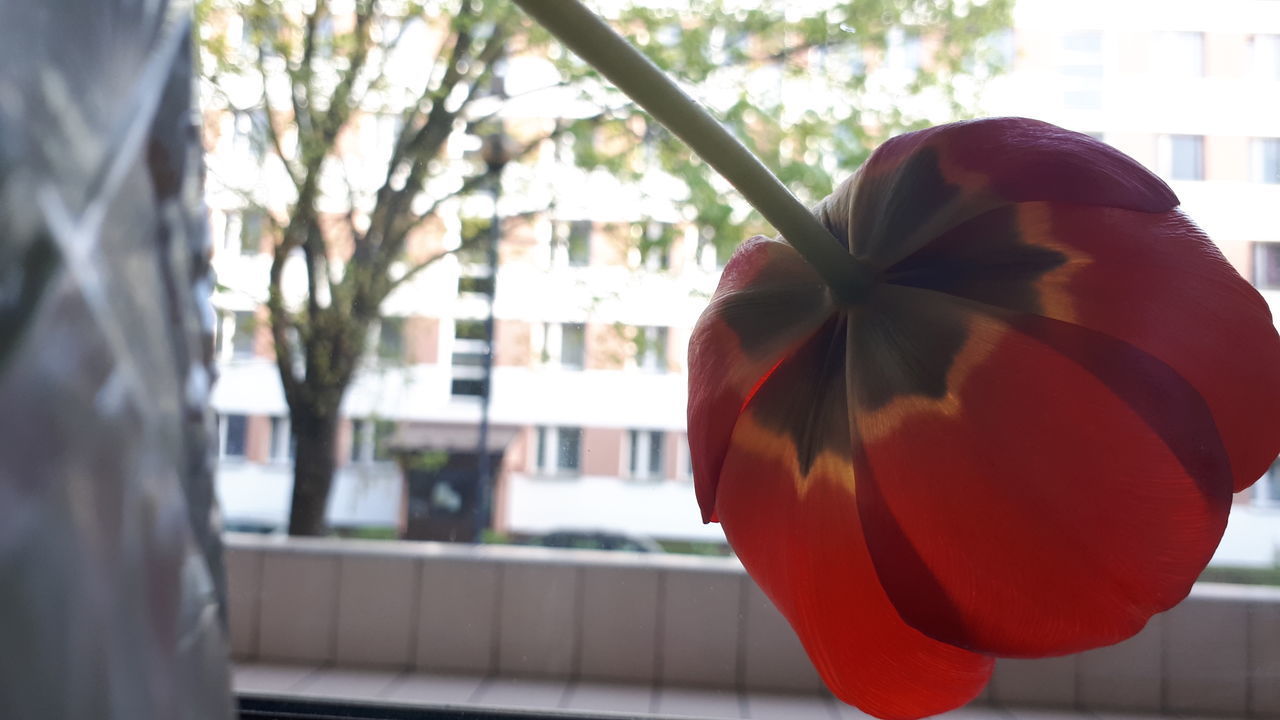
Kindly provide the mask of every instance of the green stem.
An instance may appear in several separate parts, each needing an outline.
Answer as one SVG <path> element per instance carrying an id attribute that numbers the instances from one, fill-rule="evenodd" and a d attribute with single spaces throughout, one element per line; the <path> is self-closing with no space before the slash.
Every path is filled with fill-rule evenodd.
<path id="1" fill-rule="evenodd" d="M 869 266 L 853 257 L 803 204 L 740 142 L 658 68 L 577 0 L 514 0 L 522 8 L 684 142 L 734 186 L 822 276 L 839 300 L 850 303 L 861 302 L 871 287 L 875 274 Z"/>

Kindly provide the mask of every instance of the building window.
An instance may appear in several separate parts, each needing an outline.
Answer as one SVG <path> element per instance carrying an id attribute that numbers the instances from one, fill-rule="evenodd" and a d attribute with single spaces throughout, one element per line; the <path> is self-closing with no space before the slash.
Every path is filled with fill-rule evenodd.
<path id="1" fill-rule="evenodd" d="M 394 421 L 369 419 L 352 419 L 352 437 L 350 461 L 356 463 L 385 462 L 393 459 L 392 444 L 396 425 Z"/>
<path id="2" fill-rule="evenodd" d="M 1254 499 L 1257 504 L 1266 505 L 1280 505 L 1280 461 L 1273 463 L 1266 473 L 1258 481 L 1254 487 Z"/>
<path id="3" fill-rule="evenodd" d="M 1158 41 L 1159 55 L 1158 66 L 1166 69 L 1169 73 L 1181 76 L 1203 77 L 1204 73 L 1205 35 L 1201 32 L 1169 32 L 1161 34 Z"/>
<path id="4" fill-rule="evenodd" d="M 558 266 L 583 267 L 590 263 L 590 243 L 592 231 L 592 223 L 588 221 L 575 221 L 567 223 L 560 223 L 556 228 L 553 240 L 552 255 L 552 264 Z"/>
<path id="5" fill-rule="evenodd" d="M 233 329 L 231 314 L 221 311 L 215 311 L 214 332 L 214 356 L 217 361 L 224 361 L 229 350 L 227 343 L 227 339 L 230 335 Z"/>
<path id="6" fill-rule="evenodd" d="M 576 475 L 580 473 L 582 428 L 560 427 L 538 427 L 537 432 L 537 453 L 535 457 L 536 472 L 543 475 Z"/>
<path id="7" fill-rule="evenodd" d="M 1069 109 L 1082 110 L 1096 110 L 1102 107 L 1104 65 L 1103 58 L 1103 37 L 1101 31 L 1079 31 L 1066 34 L 1062 41 L 1062 54 L 1059 72 L 1062 77 L 1064 105 Z"/>
<path id="8" fill-rule="evenodd" d="M 585 368 L 585 325 L 578 323 L 566 323 L 559 326 L 561 332 L 559 358 L 559 363 L 562 368 L 577 370 Z"/>
<path id="9" fill-rule="evenodd" d="M 457 397 L 483 397 L 485 393 L 484 363 L 488 350 L 486 322 L 482 320 L 470 319 L 455 320 L 455 335 L 452 356 L 450 395 Z"/>
<path id="10" fill-rule="evenodd" d="M 222 415 L 219 420 L 220 448 L 220 457 L 227 458 L 242 458 L 246 457 L 247 439 L 247 416 L 240 414 Z"/>
<path id="11" fill-rule="evenodd" d="M 1268 183 L 1280 183 L 1280 138 L 1255 138 L 1252 142 L 1252 178 L 1255 182 Z"/>
<path id="12" fill-rule="evenodd" d="M 676 229 L 674 225 L 663 223 L 651 222 L 644 226 L 638 243 L 639 259 L 639 267 L 652 271 L 669 270 L 671 253 L 676 235 Z"/>
<path id="13" fill-rule="evenodd" d="M 732 246 L 723 246 L 715 241 L 713 234 L 709 231 L 705 231 L 699 234 L 697 254 L 698 262 L 701 268 L 708 271 L 723 270 L 736 247 Z"/>
<path id="14" fill-rule="evenodd" d="M 1251 40 L 1254 72 L 1260 78 L 1270 80 L 1280 80 L 1280 34 L 1260 34 L 1253 36 Z"/>
<path id="15" fill-rule="evenodd" d="M 651 372 L 663 373 L 667 371 L 667 357 L 668 327 L 637 327 L 636 332 L 636 364 L 637 368 Z"/>
<path id="16" fill-rule="evenodd" d="M 233 314 L 232 323 L 232 353 L 232 358 L 248 358 L 254 356 L 256 321 L 254 313 L 249 311 L 238 311 Z"/>
<path id="17" fill-rule="evenodd" d="M 372 460 L 372 426 L 370 421 L 356 419 L 351 421 L 352 427 L 350 459 L 351 463 L 364 463 Z"/>
<path id="18" fill-rule="evenodd" d="M 291 424 L 288 417 L 274 416 L 271 421 L 270 456 L 271 460 L 281 462 L 290 461 L 296 458 L 297 440 L 291 429 Z"/>
<path id="19" fill-rule="evenodd" d="M 660 431 L 638 430 L 631 430 L 629 434 L 629 470 L 631 478 L 640 479 L 660 479 L 663 474 L 663 454 L 664 434 Z"/>
<path id="20" fill-rule="evenodd" d="M 487 270 L 485 275 L 466 273 L 459 277 L 458 288 L 458 294 L 461 296 L 471 295 L 476 296 L 487 296 L 493 294 L 494 285 L 494 281 L 492 277 L 487 275 Z"/>
<path id="21" fill-rule="evenodd" d="M 372 146 L 369 153 L 370 157 L 384 159 L 380 164 L 385 165 L 391 159 L 404 127 L 404 116 L 399 113 L 380 113 L 373 117 L 372 128 Z"/>
<path id="22" fill-rule="evenodd" d="M 239 244 L 240 255 L 258 255 L 261 251 L 263 234 L 264 214 L 260 209 L 246 209 L 239 214 L 241 220 Z"/>
<path id="23" fill-rule="evenodd" d="M 547 323 L 543 325 L 541 333 L 535 333 L 535 353 L 543 364 L 570 370 L 582 370 L 585 366 L 585 325 L 580 323 Z"/>
<path id="24" fill-rule="evenodd" d="M 1170 135 L 1161 137 L 1161 163 L 1166 177 L 1172 180 L 1204 180 L 1204 137 L 1197 135 Z"/>
<path id="25" fill-rule="evenodd" d="M 905 30 L 899 26 L 889 30 L 886 40 L 886 65 L 892 69 L 899 70 L 918 71 L 922 65 L 923 49 L 921 39 L 918 33 Z"/>
<path id="26" fill-rule="evenodd" d="M 247 256 L 253 256 L 260 253 L 264 230 L 265 216 L 262 210 L 254 208 L 226 212 L 221 235 L 220 252 L 229 254 L 236 253 Z"/>
<path id="27" fill-rule="evenodd" d="M 377 353 L 380 359 L 395 361 L 403 360 L 405 354 L 403 332 L 404 319 L 400 317 L 382 317 L 379 322 L 378 332 Z"/>
<path id="28" fill-rule="evenodd" d="M 376 462 L 385 462 L 393 459 L 392 444 L 395 428 L 395 423 L 387 420 L 373 420 L 372 425 L 372 460 Z"/>
<path id="29" fill-rule="evenodd" d="M 232 114 L 232 153 L 250 158 L 257 162 L 261 162 L 266 155 L 267 147 L 267 118 L 265 113 L 261 108 L 251 111 L 237 111 Z"/>
<path id="30" fill-rule="evenodd" d="M 1261 289 L 1280 289 L 1280 243 L 1271 243 L 1261 242 L 1254 244 L 1253 273 L 1254 285 Z"/>
<path id="31" fill-rule="evenodd" d="M 684 441 L 679 447 L 682 452 L 683 457 L 678 465 L 681 479 L 692 480 L 693 476 L 692 454 L 688 437 L 686 434 L 683 439 Z"/>

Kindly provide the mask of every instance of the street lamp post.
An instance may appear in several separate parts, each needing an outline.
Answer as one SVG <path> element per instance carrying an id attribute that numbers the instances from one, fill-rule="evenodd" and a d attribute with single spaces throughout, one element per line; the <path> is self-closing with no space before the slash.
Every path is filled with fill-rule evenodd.
<path id="1" fill-rule="evenodd" d="M 487 312 L 485 322 L 485 350 L 483 356 L 483 379 L 481 391 L 481 411 L 478 435 L 474 542 L 482 542 L 484 531 L 490 523 L 493 483 L 490 450 L 488 446 L 495 332 L 494 303 L 495 298 L 498 260 L 498 247 L 501 236 L 499 208 L 502 172 L 509 159 L 508 141 L 500 124 L 497 130 L 483 138 L 482 156 L 491 177 L 489 188 L 493 206 L 486 244 L 486 257 L 490 281 L 487 296 Z"/>

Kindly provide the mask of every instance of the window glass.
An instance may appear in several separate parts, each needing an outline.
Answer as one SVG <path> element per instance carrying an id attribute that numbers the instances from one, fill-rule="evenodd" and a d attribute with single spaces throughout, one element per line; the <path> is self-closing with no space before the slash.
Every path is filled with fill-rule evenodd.
<path id="1" fill-rule="evenodd" d="M 1267 472 L 1262 476 L 1254 487 L 1253 496 L 1256 503 L 1263 505 L 1280 505 L 1280 460 L 1271 465 Z"/>
<path id="2" fill-rule="evenodd" d="M 641 327 L 636 329 L 636 364 L 638 368 L 651 372 L 665 372 L 667 368 L 667 351 L 668 327 Z"/>
<path id="3" fill-rule="evenodd" d="M 458 290 L 459 295 L 492 295 L 494 287 L 494 278 L 486 276 L 463 275 L 459 277 Z"/>
<path id="4" fill-rule="evenodd" d="M 537 428 L 535 466 L 537 473 L 546 476 L 568 475 L 575 476 L 579 474 L 582 454 L 582 429 L 578 427 L 545 426 Z"/>
<path id="5" fill-rule="evenodd" d="M 367 462 L 372 459 L 372 426 L 369 420 L 356 419 L 351 421 L 352 434 L 351 449 L 349 460 L 353 462 Z"/>
<path id="6" fill-rule="evenodd" d="M 274 416 L 271 418 L 270 457 L 273 461 L 287 461 L 295 458 L 297 442 L 296 437 L 292 431 L 291 424 L 288 417 Z"/>
<path id="7" fill-rule="evenodd" d="M 1062 80 L 1064 105 L 1069 109 L 1080 110 L 1096 110 L 1102 108 L 1104 67 L 1103 44 L 1103 32 L 1095 30 L 1067 32 L 1062 38 L 1062 51 L 1059 70 Z"/>
<path id="8" fill-rule="evenodd" d="M 247 311 L 235 311 L 233 320 L 232 355 L 236 358 L 245 358 L 254 357 L 255 351 L 256 319 L 254 313 Z"/>
<path id="9" fill-rule="evenodd" d="M 260 254 L 263 237 L 265 221 L 262 211 L 257 209 L 246 209 L 239 213 L 240 220 L 239 235 L 239 254 L 250 256 Z"/>
<path id="10" fill-rule="evenodd" d="M 376 461 L 387 461 L 393 459 L 392 449 L 391 445 L 396 426 L 394 421 L 380 419 L 373 421 L 373 438 L 372 459 Z"/>
<path id="11" fill-rule="evenodd" d="M 556 456 L 556 469 L 562 471 L 575 472 L 579 470 L 581 454 L 581 441 L 582 431 L 578 428 L 565 428 L 558 428 L 558 446 Z"/>
<path id="12" fill-rule="evenodd" d="M 566 323 L 561 326 L 561 345 L 559 359 L 561 367 L 568 369 L 582 369 L 585 365 L 585 354 L 586 350 L 585 337 L 585 325 L 578 323 Z"/>
<path id="13" fill-rule="evenodd" d="M 486 337 L 485 321 L 478 319 L 460 319 L 455 321 L 455 337 L 460 340 L 484 340 Z"/>
<path id="14" fill-rule="evenodd" d="M 890 69 L 916 71 L 920 69 L 923 57 L 923 47 L 919 33 L 899 27 L 895 27 L 890 30 L 887 37 L 887 51 L 886 64 Z"/>
<path id="15" fill-rule="evenodd" d="M 1200 77 L 1204 75 L 1204 61 L 1205 37 L 1203 32 L 1168 32 L 1160 34 L 1158 41 L 1159 55 L 1157 59 L 1158 66 L 1167 74 L 1191 77 Z"/>
<path id="16" fill-rule="evenodd" d="M 246 456 L 248 429 L 248 419 L 245 415 L 237 414 L 229 414 L 222 417 L 222 456 L 228 458 L 242 458 Z"/>
<path id="17" fill-rule="evenodd" d="M 403 332 L 404 324 L 404 318 L 396 317 L 383 317 L 380 322 L 377 352 L 379 357 L 385 360 L 398 361 L 403 359 L 405 353 Z"/>
<path id="18" fill-rule="evenodd" d="M 1275 289 L 1280 288 L 1280 243 L 1263 242 L 1254 244 L 1254 283 L 1257 287 L 1265 289 Z"/>
<path id="19" fill-rule="evenodd" d="M 487 339 L 486 320 L 456 320 L 451 367 L 450 393 L 451 397 L 468 398 L 484 398 L 486 385 L 484 364 L 489 351 Z"/>
<path id="20" fill-rule="evenodd" d="M 645 225 L 642 232 L 639 244 L 640 266 L 646 270 L 659 271 L 669 269 L 672 246 L 676 238 L 676 227 L 672 224 L 652 222 Z"/>
<path id="21" fill-rule="evenodd" d="M 1173 135 L 1168 137 L 1168 147 L 1167 176 L 1173 180 L 1204 180 L 1204 136 L 1192 135 Z"/>
<path id="22" fill-rule="evenodd" d="M 387 167 L 398 135 L 424 127 L 426 117 L 406 109 L 439 79 L 436 51 L 450 48 L 449 24 L 382 17 L 368 28 L 375 41 L 400 37 L 403 60 L 375 52 L 352 91 L 361 103 L 320 167 L 317 215 L 328 254 L 316 282 L 318 308 L 350 303 L 371 321 L 357 330 L 365 348 L 337 411 L 343 425 L 328 448 L 337 461 L 327 533 L 470 542 L 472 525 L 439 528 L 439 510 L 479 525 L 480 423 L 485 416 L 492 492 L 487 542 L 523 542 L 567 528 L 660 540 L 667 549 L 701 544 L 728 553 L 721 527 L 699 521 L 687 431 L 687 343 L 729 260 L 745 238 L 776 233 L 723 179 L 683 162 L 678 139 L 595 80 L 586 90 L 562 86 L 564 68 L 597 78 L 569 52 L 512 35 L 507 66 L 470 63 L 465 74 L 486 79 L 423 167 Z M 1253 1 L 1197 9 L 1191 1 L 1149 16 L 1065 0 L 940 3 L 846 3 L 700 3 L 707 15 L 726 12 L 730 20 L 709 28 L 684 4 L 624 1 L 608 21 L 656 12 L 658 19 L 619 25 L 742 137 L 809 207 L 857 169 L 884 138 L 912 128 L 980 116 L 1037 117 L 1089 135 L 1134 158 L 1173 186 L 1189 214 L 1280 314 L 1280 239 L 1275 220 L 1280 180 L 1280 127 L 1264 112 L 1280 94 L 1280 32 Z M 202 86 L 211 244 L 216 268 L 217 452 L 228 460 L 217 471 L 231 521 L 290 511 L 284 484 L 298 451 L 269 332 L 270 244 L 298 201 L 294 178 L 306 166 L 299 153 L 288 167 L 278 162 L 261 109 L 232 107 Z M 301 3 L 291 13 L 326 7 L 333 16 L 317 27 L 327 57 L 314 79 L 319 119 L 353 41 L 350 3 Z M 393 284 L 419 263 L 434 258 L 369 309 L 354 306 L 365 276 L 345 275 L 388 242 L 399 245 L 384 274 Z M 304 129 L 295 124 L 285 63 L 266 64 L 283 152 L 294 153 Z M 283 268 L 285 305 L 302 320 L 295 341 L 326 335 L 308 324 L 308 275 L 298 249 Z M 484 172 L 484 141 L 501 129 L 518 151 L 496 182 Z M 1280 514 L 1280 479 L 1274 469 L 1252 497 Z M 281 18 L 279 32 L 259 33 L 265 59 L 274 40 L 295 42 L 294 18 Z M 335 341 L 292 369 L 323 377 Z M 763 36 L 756 27 L 769 14 L 786 17 L 788 31 Z M 433 108 L 457 109 L 472 87 L 465 81 Z M 1011 3 L 1018 5 L 1008 28 L 984 20 Z M 970 8 L 960 24 L 932 23 L 952 6 Z M 476 51 L 494 26 L 491 17 L 474 25 Z M 746 322 L 766 321 L 764 306 L 743 308 Z M 974 40 L 973 53 L 952 53 L 958 38 Z M 943 174 L 960 183 L 965 169 L 944 163 Z M 259 103 L 258 92 L 237 93 L 237 104 Z M 209 0 L 210 6 L 241 7 L 244 0 Z M 762 112 L 774 96 L 782 98 L 777 115 Z M 399 211 L 378 203 L 387 196 L 400 197 Z M 233 11 L 231 45 L 243 25 Z"/>
<path id="23" fill-rule="evenodd" d="M 1257 182 L 1274 184 L 1280 182 L 1280 138 L 1255 138 L 1252 142 L 1252 181 Z"/>
<path id="24" fill-rule="evenodd" d="M 233 114 L 232 123 L 232 152 L 241 157 L 249 158 L 260 163 L 266 155 L 268 140 L 265 111 L 261 109 L 256 109 L 251 111 L 238 111 Z"/>
<path id="25" fill-rule="evenodd" d="M 664 433 L 660 431 L 632 430 L 629 433 L 629 469 L 632 477 L 638 479 L 657 479 L 663 476 Z"/>
<path id="26" fill-rule="evenodd" d="M 567 262 L 569 266 L 578 267 L 588 266 L 590 260 L 590 244 L 593 224 L 589 221 L 574 221 L 568 225 L 565 241 Z"/>
<path id="27" fill-rule="evenodd" d="M 1252 57 L 1255 76 L 1265 80 L 1280 80 L 1280 34 L 1259 34 L 1252 37 Z"/>

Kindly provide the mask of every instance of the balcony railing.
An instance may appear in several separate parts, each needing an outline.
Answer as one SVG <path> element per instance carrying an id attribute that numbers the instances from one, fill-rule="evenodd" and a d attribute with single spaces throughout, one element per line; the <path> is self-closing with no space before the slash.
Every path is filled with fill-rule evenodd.
<path id="1" fill-rule="evenodd" d="M 825 691 L 791 630 L 734 559 L 504 547 L 229 536 L 228 553 L 232 642 L 241 694 L 440 706 L 630 711 L 643 715 L 791 718 L 795 708 L 844 713 Z M 1141 634 L 1114 647 L 1047 660 L 1000 660 L 992 683 L 968 715 L 1010 718 L 1002 708 L 1043 707 L 1086 712 L 1159 713 L 1217 717 L 1280 717 L 1280 588 L 1202 584 L 1177 608 L 1155 618 Z"/>

